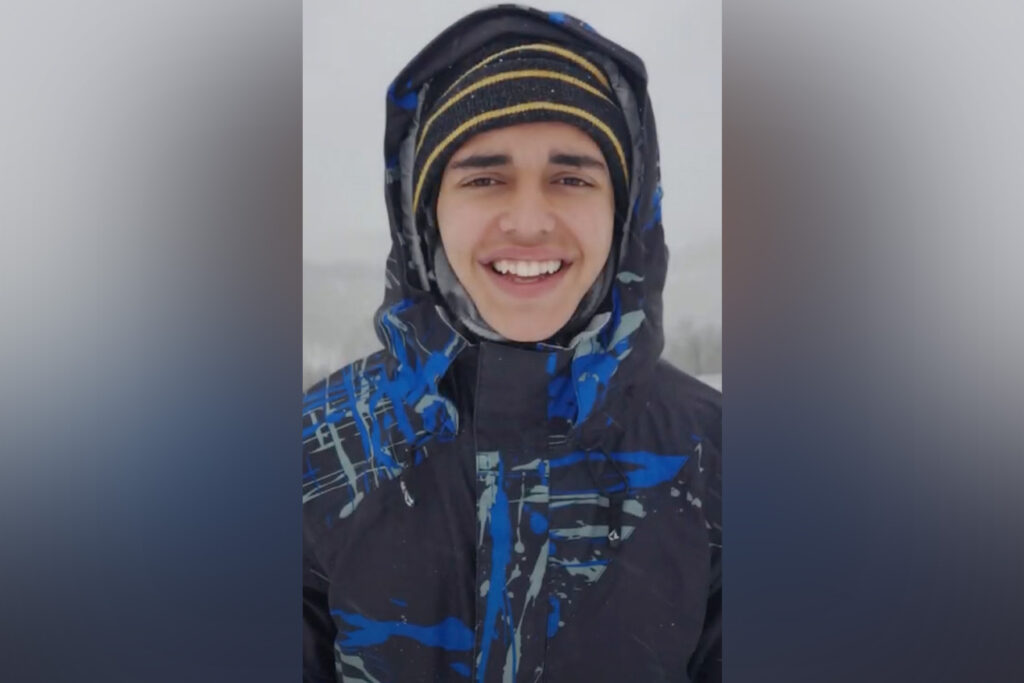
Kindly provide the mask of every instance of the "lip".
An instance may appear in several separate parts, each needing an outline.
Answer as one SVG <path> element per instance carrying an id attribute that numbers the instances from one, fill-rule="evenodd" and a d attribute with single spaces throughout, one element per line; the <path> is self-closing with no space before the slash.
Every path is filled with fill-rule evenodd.
<path id="1" fill-rule="evenodd" d="M 555 273 L 532 282 L 522 282 L 515 276 L 502 275 L 494 271 L 489 264 L 480 266 L 498 289 L 507 294 L 516 298 L 528 299 L 540 297 L 550 292 L 559 286 L 572 266 L 568 261 Z M 493 259 L 506 258 L 514 258 L 507 256 L 500 256 Z M 554 256 L 549 259 L 535 259 L 538 260 L 556 260 Z M 535 260 L 533 259 L 521 259 L 525 260 Z"/>

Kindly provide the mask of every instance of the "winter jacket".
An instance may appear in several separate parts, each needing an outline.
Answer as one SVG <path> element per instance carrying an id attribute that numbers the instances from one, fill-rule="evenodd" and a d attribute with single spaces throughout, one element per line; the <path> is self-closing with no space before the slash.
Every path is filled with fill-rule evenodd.
<path id="1" fill-rule="evenodd" d="M 505 5 L 474 13 L 454 24 L 426 47 L 397 77 L 388 92 L 385 148 L 387 200 L 392 238 L 385 299 L 374 320 L 383 349 L 338 371 L 306 392 L 303 421 L 303 653 L 305 681 L 675 681 L 716 681 L 721 679 L 721 394 L 662 361 L 662 293 L 668 260 L 661 222 L 657 138 L 641 60 L 567 15 Z M 432 288 L 409 210 L 411 151 L 424 87 L 444 68 L 508 32 L 577 46 L 608 71 L 633 133 L 632 206 L 608 303 L 573 347 L 471 342 L 455 330 Z"/>

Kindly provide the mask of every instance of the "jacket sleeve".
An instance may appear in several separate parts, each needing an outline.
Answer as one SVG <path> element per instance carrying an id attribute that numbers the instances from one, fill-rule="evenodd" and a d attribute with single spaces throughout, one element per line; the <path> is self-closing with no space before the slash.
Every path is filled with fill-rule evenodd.
<path id="1" fill-rule="evenodd" d="M 328 596 L 329 582 L 316 560 L 304 548 L 303 557 L 303 647 L 303 683 L 335 683 L 334 643 L 336 636 L 336 630 L 329 611 Z"/>

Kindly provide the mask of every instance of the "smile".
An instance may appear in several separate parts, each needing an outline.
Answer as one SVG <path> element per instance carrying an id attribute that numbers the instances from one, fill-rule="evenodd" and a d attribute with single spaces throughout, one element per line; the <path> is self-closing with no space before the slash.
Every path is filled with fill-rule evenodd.
<path id="1" fill-rule="evenodd" d="M 561 270 L 564 263 L 560 260 L 528 261 L 523 260 L 499 259 L 491 263 L 492 270 L 501 275 L 511 275 L 520 278 L 533 278 L 551 275 Z"/>
<path id="2" fill-rule="evenodd" d="M 498 259 L 482 267 L 496 287 L 507 295 L 520 299 L 530 299 L 542 296 L 556 289 L 573 266 L 573 262 L 554 259 L 542 260 Z"/>

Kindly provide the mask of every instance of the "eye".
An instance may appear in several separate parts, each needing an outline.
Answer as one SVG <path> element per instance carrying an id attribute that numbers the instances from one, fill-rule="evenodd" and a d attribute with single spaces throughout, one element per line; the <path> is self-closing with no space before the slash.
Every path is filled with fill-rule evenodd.
<path id="1" fill-rule="evenodd" d="M 465 182 L 461 185 L 464 187 L 487 187 L 499 184 L 499 182 L 496 178 L 488 177 L 478 177 Z"/>
<path id="2" fill-rule="evenodd" d="M 593 185 L 579 177 L 568 176 L 556 178 L 556 183 L 573 187 L 589 187 Z"/>

